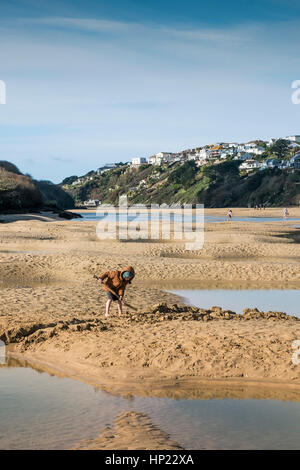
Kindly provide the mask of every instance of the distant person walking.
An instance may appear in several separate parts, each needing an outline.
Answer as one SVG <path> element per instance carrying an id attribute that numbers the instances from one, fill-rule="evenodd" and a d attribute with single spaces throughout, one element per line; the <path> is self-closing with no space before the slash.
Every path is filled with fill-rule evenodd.
<path id="1" fill-rule="evenodd" d="M 286 208 L 284 208 L 283 212 L 283 216 L 285 220 L 289 215 L 288 209 Z"/>
<path id="2" fill-rule="evenodd" d="M 233 216 L 232 210 L 230 209 L 227 214 L 228 220 L 229 222 L 232 218 L 232 214 Z"/>

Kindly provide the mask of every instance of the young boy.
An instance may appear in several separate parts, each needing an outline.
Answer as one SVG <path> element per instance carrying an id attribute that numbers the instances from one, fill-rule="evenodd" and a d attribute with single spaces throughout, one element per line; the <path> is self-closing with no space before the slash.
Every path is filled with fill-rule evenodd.
<path id="1" fill-rule="evenodd" d="M 130 266 L 118 271 L 118 270 L 106 272 L 99 277 L 99 282 L 102 284 L 105 279 L 106 281 L 103 287 L 107 294 L 106 311 L 105 316 L 108 317 L 112 301 L 118 301 L 118 311 L 119 315 L 122 315 L 122 302 L 124 294 L 127 284 L 130 284 L 133 279 L 135 275 L 134 268 Z"/>

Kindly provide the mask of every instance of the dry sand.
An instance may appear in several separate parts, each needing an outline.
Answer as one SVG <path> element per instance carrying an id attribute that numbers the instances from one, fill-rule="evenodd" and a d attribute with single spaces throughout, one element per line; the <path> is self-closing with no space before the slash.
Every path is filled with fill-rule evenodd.
<path id="1" fill-rule="evenodd" d="M 246 386 L 255 396 L 254 387 L 266 390 L 271 387 L 300 396 L 300 367 L 292 363 L 292 342 L 300 339 L 300 321 L 255 314 L 250 314 L 248 319 L 214 310 L 202 311 L 184 310 L 180 299 L 163 291 L 164 288 L 188 287 L 299 288 L 300 274 L 300 231 L 293 226 L 298 224 L 291 221 L 261 223 L 229 222 L 205 224 L 205 244 L 202 250 L 187 252 L 183 241 L 99 241 L 95 232 L 96 223 L 77 220 L 65 221 L 43 214 L 18 220 L 19 216 L 0 217 L 7 223 L 0 223 L 0 338 L 8 342 L 12 353 L 63 374 L 98 385 L 109 392 L 126 395 L 159 396 L 192 396 L 206 380 L 224 387 L 231 380 L 232 388 Z M 110 319 L 104 319 L 105 296 L 91 276 L 112 269 L 117 269 L 129 264 L 135 266 L 136 278 L 127 291 L 126 300 L 138 308 L 138 314 L 133 316 L 127 308 L 123 317 L 119 318 L 113 308 Z M 233 209 L 234 215 L 281 217 L 282 209 L 259 211 L 244 209 Z M 169 306 L 165 311 L 154 310 L 152 305 L 164 302 Z M 300 208 L 290 208 L 291 217 L 300 217 Z M 225 210 L 208 210 L 209 215 L 225 214 Z M 175 302 L 179 308 L 172 307 Z"/>

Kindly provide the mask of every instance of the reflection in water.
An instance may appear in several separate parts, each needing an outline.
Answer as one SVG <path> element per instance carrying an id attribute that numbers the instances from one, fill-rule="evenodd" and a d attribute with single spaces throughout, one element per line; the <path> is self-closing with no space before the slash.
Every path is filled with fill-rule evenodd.
<path id="1" fill-rule="evenodd" d="M 299 448 L 300 424 L 300 392 L 284 390 L 273 390 L 266 387 L 255 388 L 242 384 L 233 385 L 229 383 L 220 385 L 185 381 L 168 384 L 152 392 L 150 397 L 135 396 L 130 398 L 115 396 L 80 382 L 64 377 L 51 376 L 40 367 L 33 369 L 28 362 L 19 361 L 9 357 L 6 365 L 0 368 L 0 421 L 5 433 L 0 434 L 0 449 L 38 448 L 57 449 L 70 448 L 83 439 L 95 438 L 104 426 L 112 422 L 119 413 L 127 409 L 148 414 L 152 422 L 168 433 L 186 449 L 246 449 Z M 266 401 L 260 398 L 273 398 Z"/>
<path id="2" fill-rule="evenodd" d="M 193 400 L 198 399 L 202 400 L 219 399 L 267 399 L 300 402 L 300 389 L 281 386 L 275 387 L 262 383 L 261 384 L 246 382 L 239 383 L 233 380 L 220 380 L 200 379 L 191 377 L 191 378 L 176 379 L 161 381 L 155 385 L 145 387 L 141 387 L 138 394 L 144 397 L 169 398 L 173 400 L 186 399 Z M 8 355 L 5 366 L 7 368 L 28 368 L 35 371 L 39 374 L 47 373 L 49 376 L 61 378 L 69 378 L 66 374 L 55 372 L 44 366 L 38 365 L 29 361 Z M 134 397 L 130 394 L 117 394 L 114 390 L 113 394 L 117 396 L 123 396 L 128 400 Z M 101 390 L 101 386 L 93 386 L 94 390 Z"/>

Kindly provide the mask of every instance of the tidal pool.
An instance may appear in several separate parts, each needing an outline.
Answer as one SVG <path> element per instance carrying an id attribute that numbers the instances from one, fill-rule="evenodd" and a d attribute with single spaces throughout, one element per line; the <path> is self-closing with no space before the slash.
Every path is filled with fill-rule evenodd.
<path id="1" fill-rule="evenodd" d="M 99 214 L 96 212 L 77 212 L 82 218 L 77 221 L 100 221 L 104 219 L 109 222 L 118 221 L 122 222 L 127 220 L 125 214 L 116 212 L 116 213 L 111 212 L 107 213 L 104 208 L 99 207 Z M 261 223 L 272 222 L 278 222 L 299 221 L 300 219 L 291 217 L 285 219 L 282 217 L 237 217 L 233 216 L 232 221 Z M 149 215 L 148 211 L 141 210 L 138 216 L 133 214 L 135 213 L 128 211 L 128 222 L 133 221 L 138 218 L 138 221 L 148 221 Z M 228 221 L 228 217 L 226 215 L 222 216 L 217 216 L 205 215 L 204 220 L 205 223 L 211 223 Z M 165 220 L 163 221 L 169 220 L 170 214 L 162 212 L 160 215 L 158 211 L 154 211 L 151 214 L 151 221 Z M 193 214 L 185 214 L 185 222 L 188 223 L 199 221 Z M 179 213 L 175 213 L 170 216 L 176 222 L 181 222 L 181 216 Z"/>
<path id="2" fill-rule="evenodd" d="M 186 392 L 175 385 L 166 398 L 149 397 L 145 398 L 137 397 L 126 398 L 109 394 L 84 383 L 67 378 L 61 378 L 30 367 L 11 358 L 5 365 L 0 366 L 0 449 L 68 449 L 83 439 L 98 437 L 105 424 L 111 424 L 116 416 L 124 410 L 130 410 L 147 413 L 152 422 L 168 433 L 186 449 L 300 449 L 300 392 L 282 391 L 279 394 L 268 389 L 265 394 L 254 390 L 250 391 L 242 385 L 236 390 L 229 385 L 225 389 L 203 386 Z M 266 396 L 270 399 L 257 398 Z"/>
<path id="3" fill-rule="evenodd" d="M 232 290 L 228 289 L 208 290 L 202 290 L 198 289 L 190 290 L 183 289 L 179 290 L 169 290 L 169 292 L 176 294 L 184 298 L 185 302 L 200 308 L 208 309 L 212 306 L 219 306 L 224 309 L 228 309 L 238 313 L 242 313 L 245 307 L 257 308 L 262 311 L 280 311 L 300 318 L 300 290 L 294 289 L 290 289 L 250 290 Z"/>

